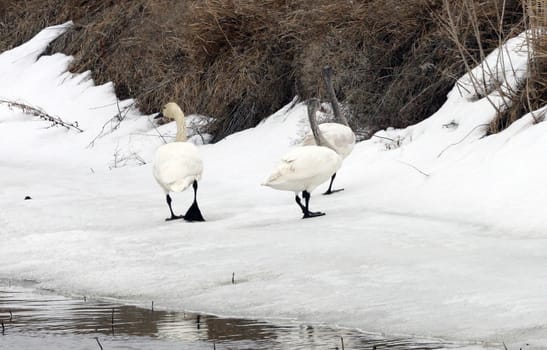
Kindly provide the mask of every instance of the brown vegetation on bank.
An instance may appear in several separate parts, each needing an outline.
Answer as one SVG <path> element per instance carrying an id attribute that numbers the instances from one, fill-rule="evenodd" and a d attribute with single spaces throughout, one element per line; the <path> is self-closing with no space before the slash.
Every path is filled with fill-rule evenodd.
<path id="1" fill-rule="evenodd" d="M 388 126 L 403 127 L 426 118 L 440 107 L 455 81 L 466 69 L 457 51 L 457 46 L 440 23 L 446 11 L 443 0 L 260 0 L 5 0 L 0 3 L 0 51 L 21 44 L 46 26 L 73 20 L 74 27 L 50 46 L 49 52 L 62 52 L 76 57 L 70 69 L 75 72 L 91 70 L 97 83 L 114 81 L 118 98 L 135 97 L 143 113 L 154 113 L 168 100 L 176 100 L 186 112 L 203 114 L 216 118 L 210 129 L 217 140 L 233 132 L 253 126 L 298 95 L 304 99 L 325 94 L 321 80 L 321 68 L 328 64 L 335 69 L 335 88 L 340 101 L 350 107 L 350 124 L 367 134 Z M 455 3 L 451 10 L 459 19 L 459 38 L 475 61 L 499 45 L 499 39 L 516 34 L 524 29 L 522 0 L 473 1 L 474 16 L 466 15 L 465 1 Z"/>

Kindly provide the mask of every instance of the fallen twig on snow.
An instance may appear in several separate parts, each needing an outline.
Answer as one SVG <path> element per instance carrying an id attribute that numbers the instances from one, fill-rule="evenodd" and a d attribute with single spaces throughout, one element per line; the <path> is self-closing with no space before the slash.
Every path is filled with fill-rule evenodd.
<path id="1" fill-rule="evenodd" d="M 479 124 L 469 131 L 462 139 L 455 143 L 449 145 L 438 154 L 437 158 L 439 158 L 445 151 L 451 147 L 456 145 L 462 142 L 474 131 L 478 128 L 482 126 L 484 126 L 488 127 L 490 125 L 488 124 Z"/>
<path id="2" fill-rule="evenodd" d="M 411 167 L 425 176 L 428 177 L 431 175 L 421 170 L 415 166 L 409 163 L 400 160 L 396 160 L 399 162 L 410 167 Z"/>
<path id="3" fill-rule="evenodd" d="M 41 119 L 51 122 L 53 126 L 61 126 L 66 128 L 70 130 L 71 129 L 77 130 L 79 132 L 84 132 L 78 125 L 77 121 L 71 123 L 63 121 L 60 117 L 51 115 L 46 112 L 39 107 L 35 107 L 22 103 L 14 101 L 0 99 L 0 104 L 5 104 L 11 109 L 16 108 L 26 114 L 30 114 L 38 117 Z"/>

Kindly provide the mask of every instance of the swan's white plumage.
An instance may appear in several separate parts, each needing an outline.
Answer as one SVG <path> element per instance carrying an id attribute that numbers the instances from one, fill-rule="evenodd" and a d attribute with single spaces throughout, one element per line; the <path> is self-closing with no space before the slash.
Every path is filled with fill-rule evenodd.
<path id="1" fill-rule="evenodd" d="M 203 163 L 197 149 L 192 143 L 186 142 L 173 142 L 162 146 L 156 151 L 154 163 L 153 174 L 156 180 L 166 193 L 173 192 L 181 192 L 191 185 L 195 180 L 199 181 L 201 177 L 203 169 Z"/>
<path id="2" fill-rule="evenodd" d="M 203 162 L 195 145 L 186 141 L 186 132 L 183 112 L 177 104 L 173 102 L 166 104 L 162 112 L 165 117 L 176 120 L 177 126 L 177 136 L 176 141 L 171 143 L 160 146 L 156 151 L 153 170 L 153 174 L 156 180 L 166 193 L 173 192 L 181 192 L 191 185 L 194 181 L 200 179 L 203 171 Z"/>
<path id="3" fill-rule="evenodd" d="M 350 127 L 339 123 L 324 123 L 318 125 L 318 127 L 323 136 L 326 140 L 343 159 L 347 157 L 352 151 L 354 147 L 356 139 L 355 140 L 355 135 Z M 316 143 L 313 134 L 311 133 L 306 134 L 302 142 L 303 145 L 315 145 Z"/>
<path id="4" fill-rule="evenodd" d="M 326 147 L 312 145 L 299 147 L 293 149 L 283 156 L 280 162 L 268 178 L 262 185 L 271 187 L 275 189 L 295 192 L 296 193 L 304 191 L 311 192 L 318 186 L 329 179 L 340 167 L 343 159 L 334 151 Z"/>

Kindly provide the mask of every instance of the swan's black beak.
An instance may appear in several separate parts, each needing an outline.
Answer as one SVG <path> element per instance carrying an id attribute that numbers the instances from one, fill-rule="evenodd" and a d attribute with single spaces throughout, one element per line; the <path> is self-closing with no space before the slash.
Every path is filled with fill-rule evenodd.
<path id="1" fill-rule="evenodd" d="M 154 119 L 156 124 L 158 125 L 162 125 L 170 122 L 170 120 L 166 117 L 164 116 L 163 112 L 159 112 L 153 119 Z"/>

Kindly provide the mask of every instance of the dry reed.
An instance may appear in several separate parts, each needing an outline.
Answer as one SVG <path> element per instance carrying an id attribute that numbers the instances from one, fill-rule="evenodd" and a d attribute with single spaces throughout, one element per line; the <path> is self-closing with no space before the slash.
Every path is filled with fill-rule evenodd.
<path id="1" fill-rule="evenodd" d="M 321 68 L 329 64 L 335 71 L 334 84 L 338 98 L 350 112 L 352 126 L 365 136 L 387 126 L 403 127 L 426 118 L 441 106 L 456 79 L 465 72 L 465 66 L 457 52 L 457 47 L 443 28 L 441 19 L 445 17 L 443 0 L 363 0 L 359 1 L 303 0 L 94 0 L 6 0 L 0 8 L 0 51 L 18 45 L 46 26 L 71 20 L 75 23 L 71 30 L 50 45 L 49 53 L 60 51 L 75 56 L 71 70 L 75 72 L 91 70 L 97 83 L 114 81 L 118 98 L 135 97 L 142 112 L 153 113 L 169 100 L 177 101 L 186 112 L 208 115 L 215 119 L 209 128 L 217 140 L 233 132 L 253 126 L 298 95 L 303 99 L 325 96 L 321 79 Z M 468 50 L 467 63 L 473 64 L 498 45 L 499 30 L 505 38 L 516 34 L 522 27 L 522 4 L 516 0 L 509 0 L 502 19 L 498 11 L 500 0 L 476 1 L 481 10 L 476 13 L 481 47 L 477 44 L 474 23 L 462 5 L 455 5 L 453 11 L 458 19 L 459 37 Z M 492 26 L 488 23 L 502 20 L 503 26 Z"/>

